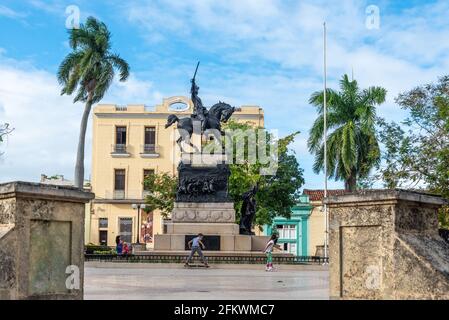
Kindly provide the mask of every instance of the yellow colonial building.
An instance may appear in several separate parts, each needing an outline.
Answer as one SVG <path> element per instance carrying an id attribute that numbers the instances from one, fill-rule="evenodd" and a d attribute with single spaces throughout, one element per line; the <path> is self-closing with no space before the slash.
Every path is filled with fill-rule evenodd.
<path id="1" fill-rule="evenodd" d="M 93 110 L 93 134 L 92 167 L 91 183 L 95 198 L 92 202 L 91 213 L 86 225 L 91 227 L 86 232 L 86 242 L 115 246 L 115 238 L 118 234 L 126 242 L 137 242 L 137 238 L 151 248 L 155 234 L 162 234 L 164 230 L 164 223 L 159 212 L 145 213 L 138 207 L 144 203 L 145 193 L 143 183 L 144 177 L 149 174 L 166 172 L 176 175 L 178 162 L 174 159 L 179 158 L 179 149 L 174 138 L 176 126 L 165 128 L 168 114 L 175 114 L 179 117 L 189 117 L 193 110 L 193 104 L 189 98 L 180 96 L 164 99 L 162 103 L 154 107 L 150 107 L 143 105 L 130 105 L 124 106 L 99 104 Z M 255 126 L 264 127 L 264 116 L 263 109 L 258 106 L 242 106 L 231 116 L 234 120 L 250 123 Z"/>

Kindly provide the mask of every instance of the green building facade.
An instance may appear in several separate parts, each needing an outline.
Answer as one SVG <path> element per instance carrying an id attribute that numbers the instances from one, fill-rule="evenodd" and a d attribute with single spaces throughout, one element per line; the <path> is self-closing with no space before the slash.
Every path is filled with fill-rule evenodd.
<path id="1" fill-rule="evenodd" d="M 270 226 L 266 225 L 264 228 L 264 234 L 270 236 L 274 233 L 279 234 L 278 244 L 282 247 L 284 251 L 299 256 L 308 256 L 313 254 L 308 249 L 310 233 L 309 228 L 309 218 L 312 211 L 313 207 L 310 203 L 308 195 L 301 195 L 298 203 L 291 210 L 291 216 L 289 219 L 282 217 L 277 217 L 273 220 L 273 224 Z"/>

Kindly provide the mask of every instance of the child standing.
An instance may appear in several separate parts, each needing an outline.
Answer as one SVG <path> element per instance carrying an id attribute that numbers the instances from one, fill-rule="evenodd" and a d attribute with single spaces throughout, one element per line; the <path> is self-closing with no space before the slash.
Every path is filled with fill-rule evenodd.
<path id="1" fill-rule="evenodd" d="M 130 249 L 129 245 L 125 242 L 123 244 L 123 249 L 122 254 L 124 255 L 128 255 L 130 253 Z"/>
<path id="2" fill-rule="evenodd" d="M 266 271 L 273 271 L 272 255 L 273 247 L 280 249 L 280 247 L 276 244 L 278 238 L 276 234 L 273 234 L 268 242 L 265 247 L 264 252 L 266 254 L 267 258 Z"/>

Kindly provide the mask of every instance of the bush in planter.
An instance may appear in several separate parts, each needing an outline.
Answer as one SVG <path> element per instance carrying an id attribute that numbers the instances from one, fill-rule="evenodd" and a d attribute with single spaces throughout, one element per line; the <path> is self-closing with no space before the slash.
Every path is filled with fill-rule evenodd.
<path id="1" fill-rule="evenodd" d="M 92 254 L 100 254 L 109 255 L 107 254 L 111 255 L 115 255 L 117 254 L 115 250 L 111 249 L 108 250 L 110 251 L 101 251 L 103 250 L 97 251 L 96 250 L 92 252 L 94 253 Z"/>
<path id="2" fill-rule="evenodd" d="M 98 254 L 99 252 L 104 253 L 104 252 L 108 253 L 112 253 L 110 252 L 113 251 L 110 247 L 102 245 L 97 245 L 89 243 L 85 247 L 85 253 L 88 254 Z"/>

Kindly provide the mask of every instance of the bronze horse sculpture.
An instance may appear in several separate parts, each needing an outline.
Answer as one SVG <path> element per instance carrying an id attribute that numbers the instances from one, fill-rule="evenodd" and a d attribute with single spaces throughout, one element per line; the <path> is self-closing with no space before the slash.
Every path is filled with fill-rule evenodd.
<path id="1" fill-rule="evenodd" d="M 203 134 L 205 130 L 213 129 L 212 133 L 217 141 L 221 138 L 217 136 L 217 132 L 224 136 L 224 133 L 221 129 L 221 122 L 226 123 L 232 115 L 237 109 L 224 102 L 220 102 L 212 106 L 207 112 L 204 117 L 205 119 L 203 123 L 201 123 L 201 134 Z M 198 120 L 198 118 L 192 117 L 178 118 L 174 113 L 168 116 L 165 128 L 171 127 L 174 123 L 177 123 L 177 128 L 181 133 L 180 137 L 176 141 L 181 151 L 183 151 L 182 144 L 183 141 L 194 148 L 198 153 L 198 148 L 191 143 L 191 138 L 194 131 L 194 125 L 193 121 Z"/>

